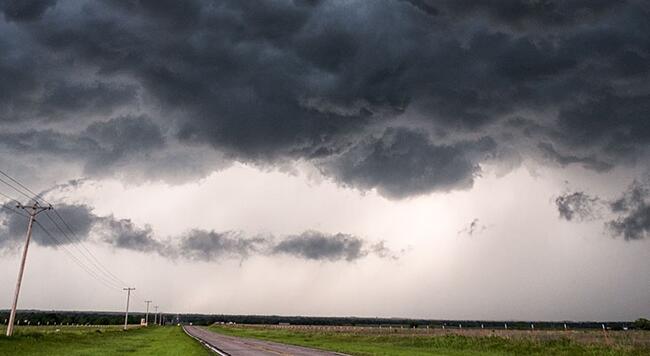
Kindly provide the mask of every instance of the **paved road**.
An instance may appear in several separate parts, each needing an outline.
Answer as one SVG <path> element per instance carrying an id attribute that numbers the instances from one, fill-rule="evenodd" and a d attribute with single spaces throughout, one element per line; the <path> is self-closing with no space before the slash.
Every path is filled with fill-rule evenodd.
<path id="1" fill-rule="evenodd" d="M 214 351 L 222 355 L 239 356 L 275 356 L 279 355 L 288 356 L 324 356 L 343 355 L 345 354 L 324 351 L 260 340 L 245 338 L 222 335 L 196 326 L 184 326 L 184 331 L 191 336 L 198 339 L 204 343 Z"/>

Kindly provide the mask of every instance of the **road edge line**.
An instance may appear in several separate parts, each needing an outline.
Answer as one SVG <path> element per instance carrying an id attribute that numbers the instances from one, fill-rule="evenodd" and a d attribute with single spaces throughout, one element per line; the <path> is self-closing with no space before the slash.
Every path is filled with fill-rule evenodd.
<path id="1" fill-rule="evenodd" d="M 186 330 L 184 325 L 183 324 L 182 328 L 186 335 L 187 335 L 199 342 L 199 343 L 205 347 L 221 356 L 231 356 L 231 355 L 213 346 L 201 339 L 192 335 Z"/>

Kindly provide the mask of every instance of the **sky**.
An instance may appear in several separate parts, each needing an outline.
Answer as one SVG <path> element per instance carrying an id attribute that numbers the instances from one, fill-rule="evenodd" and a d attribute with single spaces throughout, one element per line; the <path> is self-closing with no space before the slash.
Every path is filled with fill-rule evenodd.
<path id="1" fill-rule="evenodd" d="M 50 204 L 56 209 L 37 215 L 18 308 L 70 310 L 122 310 L 125 286 L 134 287 L 133 308 L 143 311 L 146 299 L 168 312 L 516 320 L 630 320 L 650 316 L 650 41 L 650 3 L 639 0 L 556 1 L 302 0 L 211 1 L 133 0 L 0 0 L 0 256 L 0 310 L 10 306 L 27 225 L 26 217 L 16 213 L 16 202 Z"/>

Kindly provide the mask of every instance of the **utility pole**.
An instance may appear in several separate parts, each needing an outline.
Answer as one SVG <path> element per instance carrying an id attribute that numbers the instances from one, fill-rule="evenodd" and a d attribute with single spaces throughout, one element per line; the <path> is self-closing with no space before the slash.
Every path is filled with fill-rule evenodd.
<path id="1" fill-rule="evenodd" d="M 123 290 L 127 291 L 127 296 L 126 309 L 124 326 L 124 330 L 127 330 L 128 317 L 128 313 L 130 297 L 130 292 L 133 290 L 135 290 L 135 288 L 126 287 L 128 288 L 123 288 Z"/>
<path id="2" fill-rule="evenodd" d="M 158 311 L 159 306 L 155 305 L 157 306 L 154 306 L 155 310 L 154 318 L 155 317 L 154 321 L 154 325 L 158 324 L 157 323 Z"/>
<path id="3" fill-rule="evenodd" d="M 36 202 L 31 206 L 26 207 L 21 204 L 15 206 L 28 212 L 29 216 L 28 228 L 27 229 L 25 245 L 23 251 L 22 258 L 17 279 L 13 302 L 6 333 L 7 336 L 12 336 L 13 334 L 15 317 L 20 289 L 29 245 L 31 239 L 33 223 L 34 223 L 36 215 L 46 210 L 52 209 L 52 206 L 44 207 L 39 206 L 37 202 Z"/>
<path id="4" fill-rule="evenodd" d="M 146 304 L 146 310 L 145 323 L 147 327 L 148 325 L 148 320 L 149 304 L 153 301 L 147 300 L 143 302 L 147 303 Z"/>

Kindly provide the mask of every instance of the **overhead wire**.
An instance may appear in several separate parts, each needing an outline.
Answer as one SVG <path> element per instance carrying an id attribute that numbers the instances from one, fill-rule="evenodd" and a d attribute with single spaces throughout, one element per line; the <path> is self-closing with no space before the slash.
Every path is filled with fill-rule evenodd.
<path id="1" fill-rule="evenodd" d="M 18 210 L 17 210 L 14 208 L 4 204 L 0 205 L 3 209 L 8 210 L 12 212 L 27 218 L 29 218 L 29 216 Z M 0 196 L 2 196 L 12 201 L 14 201 L 19 204 L 20 204 L 20 202 L 14 198 L 0 191 Z"/>
<path id="2" fill-rule="evenodd" d="M 79 252 L 93 267 L 107 278 L 112 280 L 118 284 L 123 286 L 128 284 L 116 276 L 101 263 L 83 243 L 80 239 L 76 238 L 76 236 L 72 230 L 62 217 L 60 218 L 64 225 L 67 226 L 72 236 L 71 236 L 46 212 L 43 213 L 61 233 L 68 242 L 77 248 Z"/>
<path id="3" fill-rule="evenodd" d="M 4 209 L 12 212 L 23 217 L 28 218 L 30 217 L 19 211 L 5 205 L 0 205 L 0 207 Z"/>
<path id="4" fill-rule="evenodd" d="M 91 270 L 70 251 L 68 250 L 66 246 L 57 239 L 38 221 L 34 219 L 34 222 L 56 246 L 61 248 L 71 260 L 98 282 L 112 290 L 119 291 L 121 287 L 119 285 L 115 284 L 109 280 L 104 279 L 99 275 L 95 272 Z"/>
<path id="5" fill-rule="evenodd" d="M 89 263 L 93 267 L 89 267 L 80 260 L 57 239 L 39 222 L 35 221 L 39 226 L 58 247 L 62 247 L 66 254 L 73 259 L 77 265 L 88 273 L 100 279 L 104 284 L 109 283 L 115 288 L 120 289 L 122 285 L 128 285 L 119 278 L 100 262 L 75 234 L 72 228 L 50 203 L 20 182 L 1 170 L 0 174 L 8 179 L 32 195 L 31 196 L 15 186 L 0 177 L 0 181 L 25 197 L 38 203 L 39 201 L 51 207 L 55 215 L 68 230 L 73 237 L 70 236 L 46 211 L 45 215 L 61 233 L 77 250 Z M 2 196 L 20 203 L 19 201 L 5 194 L 0 192 Z M 11 209 L 3 206 L 5 209 L 10 210 L 25 217 L 30 217 Z"/>
<path id="6" fill-rule="evenodd" d="M 4 176 L 28 192 L 32 194 L 31 197 L 20 191 L 0 178 L 1 181 L 27 197 L 36 201 L 41 201 L 51 207 L 53 212 L 70 233 L 72 237 L 69 236 L 51 217 L 46 210 L 45 214 L 48 218 L 71 244 L 75 244 L 81 254 L 101 273 L 105 275 L 110 279 L 123 285 L 127 285 L 128 284 L 114 274 L 100 262 L 90 249 L 85 246 L 80 238 L 79 239 L 73 230 L 63 217 L 59 214 L 58 210 L 54 208 L 52 204 L 20 182 L 0 169 L 0 175 Z M 81 251 L 82 248 L 85 251 Z"/>
<path id="7" fill-rule="evenodd" d="M 35 198 L 40 199 L 38 194 L 35 193 L 30 189 L 12 177 L 6 173 L 4 171 L 0 170 L 0 174 L 4 176 L 28 192 L 32 194 Z"/>
<path id="8" fill-rule="evenodd" d="M 24 196 L 28 199 L 30 200 L 34 200 L 31 196 L 25 193 L 11 184 L 4 180 L 5 179 L 0 178 L 0 182 L 1 182 L 8 186 L 20 194 Z"/>

